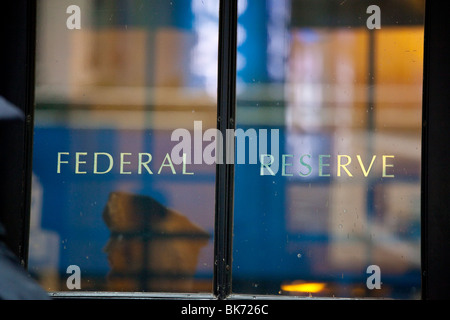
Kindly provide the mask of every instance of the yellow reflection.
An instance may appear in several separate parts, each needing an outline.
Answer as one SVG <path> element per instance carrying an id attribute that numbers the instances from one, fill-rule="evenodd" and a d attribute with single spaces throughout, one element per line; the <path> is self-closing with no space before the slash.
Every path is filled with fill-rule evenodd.
<path id="1" fill-rule="evenodd" d="M 295 283 L 281 285 L 281 289 L 284 291 L 291 292 L 300 292 L 313 293 L 317 293 L 321 291 L 325 288 L 326 284 L 324 283 L 311 283 L 297 282 L 293 282 Z"/>

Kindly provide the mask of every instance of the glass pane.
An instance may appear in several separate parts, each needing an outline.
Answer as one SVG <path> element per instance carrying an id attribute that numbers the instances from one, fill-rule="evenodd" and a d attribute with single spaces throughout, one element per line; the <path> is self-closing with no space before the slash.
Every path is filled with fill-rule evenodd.
<path id="1" fill-rule="evenodd" d="M 190 138 L 195 125 L 205 129 L 216 127 L 217 108 L 216 103 L 217 78 L 218 0 L 173 0 L 169 1 L 123 0 L 112 1 L 70 0 L 43 0 L 38 2 L 36 76 L 36 98 L 29 270 L 48 291 L 80 290 L 87 291 L 129 291 L 212 292 L 215 177 L 215 166 L 192 160 L 192 143 L 181 149 L 179 144 Z"/>
<path id="2" fill-rule="evenodd" d="M 379 297 L 417 299 L 421 293 L 420 229 L 421 116 L 422 104 L 424 1 L 372 1 L 373 6 L 361 1 L 239 0 L 240 13 L 238 20 L 237 120 L 236 141 L 237 146 L 233 251 L 233 292 L 241 294 L 263 294 L 323 297 Z M 240 149 L 246 151 L 245 158 L 239 153 Z"/>

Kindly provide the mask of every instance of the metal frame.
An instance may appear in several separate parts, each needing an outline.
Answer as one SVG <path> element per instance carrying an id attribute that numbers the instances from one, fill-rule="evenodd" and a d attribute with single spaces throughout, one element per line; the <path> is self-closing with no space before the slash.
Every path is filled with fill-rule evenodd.
<path id="1" fill-rule="evenodd" d="M 4 225 L 6 232 L 5 242 L 9 247 L 20 259 L 22 265 L 26 267 L 28 253 L 29 221 L 32 165 L 31 161 L 33 140 L 34 89 L 35 34 L 36 1 L 19 0 L 20 1 L 4 1 L 0 7 L 0 39 L 2 50 L 0 50 L 0 94 L 20 110 L 24 115 L 24 120 L 12 122 L 6 121 L 0 121 L 0 172 L 1 179 L 0 186 L 0 220 Z"/>
<path id="2" fill-rule="evenodd" d="M 422 219 L 421 223 L 422 231 L 422 299 L 450 299 L 450 199 L 449 195 L 450 173 L 448 165 L 450 158 L 449 146 L 450 142 L 449 128 L 450 110 L 448 104 L 450 100 L 450 92 L 448 88 L 450 81 L 450 47 L 449 36 L 450 22 L 446 14 L 445 3 L 437 1 L 429 0 L 426 4 L 425 29 L 424 79 L 423 92 L 422 181 Z"/>
<path id="3" fill-rule="evenodd" d="M 226 156 L 228 152 L 223 152 L 222 164 L 218 164 L 216 170 L 216 205 L 215 234 L 214 283 L 214 293 L 220 299 L 226 298 L 231 292 L 232 245 L 233 204 L 234 186 L 234 165 L 226 163 Z M 220 5 L 219 25 L 218 90 L 218 128 L 224 138 L 223 144 L 227 147 L 227 129 L 235 129 L 236 63 L 237 23 L 237 0 L 221 0 Z"/>
<path id="4" fill-rule="evenodd" d="M 449 129 L 450 109 L 447 105 L 450 100 L 450 66 L 449 62 L 450 50 L 450 20 L 446 17 L 445 2 L 427 0 L 426 4 L 425 35 L 422 160 L 422 299 L 450 299 L 450 199 L 447 187 L 450 183 L 450 171 L 447 167 L 450 157 L 450 135 L 445 134 Z M 35 29 L 36 0 L 7 1 L 0 7 L 0 39 L 3 47 L 0 53 L 0 94 L 12 102 L 25 113 L 25 121 L 8 128 L 8 139 L 0 138 L 1 161 L 0 216 L 7 229 L 6 242 L 26 267 L 28 252 L 28 235 L 31 181 L 31 160 L 33 136 Z M 234 166 L 230 164 L 217 165 L 216 182 L 216 205 L 214 291 L 211 295 L 184 294 L 102 293 L 93 292 L 50 293 L 55 298 L 87 298 L 174 299 L 233 299 L 231 292 L 232 238 Z M 220 0 L 219 53 L 218 128 L 222 133 L 235 127 L 235 85 L 237 0 Z M 5 166 L 15 164 L 12 171 Z M 7 157 L 4 151 L 11 147 Z"/>

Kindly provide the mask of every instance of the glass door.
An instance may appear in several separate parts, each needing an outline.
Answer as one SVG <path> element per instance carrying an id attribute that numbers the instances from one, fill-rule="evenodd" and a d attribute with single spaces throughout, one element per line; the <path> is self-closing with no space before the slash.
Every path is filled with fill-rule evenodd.
<path id="1" fill-rule="evenodd" d="M 237 154 L 235 185 L 233 256 L 233 294 L 329 297 L 372 297 L 417 299 L 421 297 L 421 147 L 424 32 L 424 1 L 374 1 L 369 4 L 359 1 L 239 0 L 238 35 L 236 136 Z"/>
<path id="2" fill-rule="evenodd" d="M 36 92 L 33 163 L 33 177 L 29 261 L 29 271 L 49 291 L 195 292 L 212 293 L 215 180 L 215 167 L 202 158 L 198 160 L 196 151 L 199 147 L 197 133 L 216 127 L 217 55 L 219 1 L 182 0 L 166 1 L 84 1 L 43 0 L 37 3 Z"/>

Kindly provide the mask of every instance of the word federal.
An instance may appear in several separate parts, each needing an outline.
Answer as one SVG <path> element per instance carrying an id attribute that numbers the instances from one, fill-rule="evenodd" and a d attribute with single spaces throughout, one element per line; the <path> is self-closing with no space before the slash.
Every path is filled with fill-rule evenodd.
<path id="1" fill-rule="evenodd" d="M 148 153 L 129 153 L 127 152 L 121 153 L 116 157 L 106 152 L 96 152 L 92 153 L 84 152 L 77 152 L 73 153 L 65 152 L 58 152 L 57 157 L 57 174 L 63 173 L 63 167 L 70 167 L 74 172 L 74 174 L 90 174 L 101 175 L 113 172 L 121 175 L 142 174 L 154 174 L 154 169 L 157 174 L 161 174 L 164 170 L 169 171 L 173 174 L 177 174 L 176 167 L 171 159 L 170 154 L 166 155 L 156 168 L 151 168 L 152 154 Z M 181 173 L 184 175 L 191 175 L 195 173 L 189 172 L 187 168 L 186 155 L 184 155 L 182 164 Z"/>

